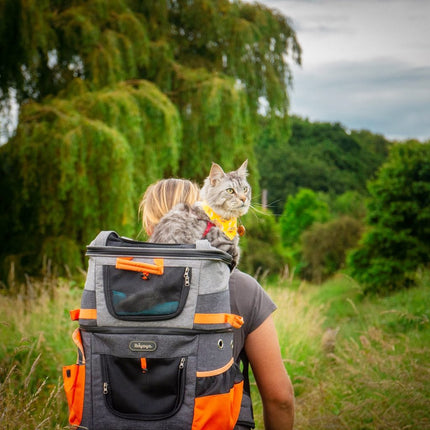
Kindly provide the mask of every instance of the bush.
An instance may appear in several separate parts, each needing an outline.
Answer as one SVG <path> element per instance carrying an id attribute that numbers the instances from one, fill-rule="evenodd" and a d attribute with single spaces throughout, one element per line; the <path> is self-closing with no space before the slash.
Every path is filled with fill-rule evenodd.
<path id="1" fill-rule="evenodd" d="M 246 233 L 240 240 L 241 256 L 239 268 L 250 274 L 255 274 L 258 272 L 274 274 L 279 274 L 283 269 L 287 261 L 281 242 L 279 227 L 272 212 L 266 210 L 260 214 L 250 213 L 244 218 L 244 223 L 246 227 Z"/>
<path id="2" fill-rule="evenodd" d="M 315 222 L 326 222 L 330 217 L 328 204 L 324 201 L 312 190 L 302 188 L 296 195 L 288 197 L 282 214 L 279 221 L 281 230 L 282 241 L 285 246 L 294 247 L 298 242 L 301 234 Z"/>
<path id="3" fill-rule="evenodd" d="M 307 231 L 302 236 L 302 257 L 305 263 L 305 267 L 302 270 L 303 277 L 315 283 L 320 283 L 336 272 L 344 266 L 347 251 L 355 246 L 360 238 L 363 226 L 361 222 L 356 219 L 346 216 L 344 216 L 324 224 L 319 223 L 315 224 Z"/>
<path id="4" fill-rule="evenodd" d="M 411 141 L 393 147 L 387 162 L 383 165 L 375 181 L 369 184 L 370 199 L 368 205 L 367 222 L 370 228 L 364 236 L 358 249 L 352 252 L 348 259 L 353 275 L 365 288 L 369 292 L 385 293 L 415 284 L 415 273 L 418 268 L 429 264 L 430 246 L 430 143 L 422 143 Z"/>

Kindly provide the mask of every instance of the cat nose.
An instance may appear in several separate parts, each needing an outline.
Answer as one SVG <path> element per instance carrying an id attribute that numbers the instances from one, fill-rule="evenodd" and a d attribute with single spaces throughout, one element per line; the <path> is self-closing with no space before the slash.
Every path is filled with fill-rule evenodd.
<path id="1" fill-rule="evenodd" d="M 244 203 L 246 200 L 246 196 L 245 195 L 241 195 L 240 197 L 239 195 L 239 199 Z"/>

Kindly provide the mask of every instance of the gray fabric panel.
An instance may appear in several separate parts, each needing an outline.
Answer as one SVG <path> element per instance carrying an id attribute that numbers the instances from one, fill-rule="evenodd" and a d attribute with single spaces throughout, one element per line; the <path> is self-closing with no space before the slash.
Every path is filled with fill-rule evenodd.
<path id="1" fill-rule="evenodd" d="M 144 356 L 148 358 L 171 357 L 178 357 L 194 355 L 196 354 L 198 340 L 196 336 L 163 335 L 143 334 L 102 334 L 98 333 L 93 335 L 93 348 L 92 352 L 96 354 L 104 354 L 113 355 L 124 358 L 128 357 L 132 358 L 138 356 Z M 145 343 L 154 342 L 156 346 L 155 351 L 133 351 L 129 348 L 130 342 L 136 342 Z"/>
<path id="2" fill-rule="evenodd" d="M 220 291 L 227 290 L 230 273 L 230 271 L 227 265 L 221 261 L 203 260 L 202 262 L 199 283 L 199 294 L 208 294 Z"/>
<path id="3" fill-rule="evenodd" d="M 95 291 L 95 262 L 93 258 L 90 258 L 86 277 L 85 286 L 85 290 Z"/>
<path id="4" fill-rule="evenodd" d="M 230 313 L 230 297 L 229 290 L 224 290 L 224 291 L 212 294 L 200 295 L 197 300 L 196 313 Z"/>
<path id="5" fill-rule="evenodd" d="M 208 371 L 218 369 L 226 365 L 232 359 L 232 352 L 233 332 L 227 332 L 225 333 L 217 333 L 203 334 L 199 335 L 198 363 L 197 368 L 198 371 Z M 222 347 L 221 349 L 219 342 L 222 341 Z"/>
<path id="6" fill-rule="evenodd" d="M 192 277 L 187 301 L 181 314 L 174 318 L 162 321 L 126 321 L 117 319 L 109 313 L 106 303 L 105 298 L 103 276 L 103 265 L 115 265 L 116 258 L 108 257 L 97 257 L 97 263 L 95 266 L 96 299 L 97 303 L 98 326 L 135 327 L 157 327 L 180 328 L 192 328 L 197 300 L 199 276 L 201 260 L 175 259 L 164 259 L 165 267 L 192 267 Z M 135 261 L 152 263 L 153 259 L 136 258 Z"/>
<path id="7" fill-rule="evenodd" d="M 84 289 L 81 300 L 81 309 L 96 309 L 96 295 L 94 290 L 88 290 Z"/>

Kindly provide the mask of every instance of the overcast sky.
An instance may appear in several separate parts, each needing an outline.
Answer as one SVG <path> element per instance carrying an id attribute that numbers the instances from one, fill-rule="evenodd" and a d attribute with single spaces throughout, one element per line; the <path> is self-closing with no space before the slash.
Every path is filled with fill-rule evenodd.
<path id="1" fill-rule="evenodd" d="M 430 140 L 430 0 L 258 0 L 263 4 L 279 10 L 291 19 L 303 52 L 302 67 L 293 67 L 294 88 L 290 91 L 291 101 L 290 112 L 315 121 L 341 122 L 347 129 L 365 129 L 382 134 L 391 139 L 417 138 L 423 140 Z"/>

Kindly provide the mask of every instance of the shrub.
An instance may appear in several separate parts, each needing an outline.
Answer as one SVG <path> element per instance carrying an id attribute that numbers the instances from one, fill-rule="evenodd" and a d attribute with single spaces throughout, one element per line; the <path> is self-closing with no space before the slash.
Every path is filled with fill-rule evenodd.
<path id="1" fill-rule="evenodd" d="M 279 221 L 281 230 L 282 243 L 286 246 L 295 246 L 299 240 L 301 234 L 315 222 L 325 222 L 330 218 L 328 204 L 320 198 L 317 193 L 309 189 L 301 189 L 296 195 L 288 197 L 282 214 Z"/>
<path id="2" fill-rule="evenodd" d="M 418 268 L 429 263 L 430 247 L 430 143 L 422 143 L 411 141 L 393 147 L 387 162 L 383 165 L 375 181 L 369 184 L 370 199 L 368 205 L 367 222 L 370 228 L 364 236 L 358 249 L 352 252 L 348 260 L 354 277 L 364 285 L 366 291 L 384 293 L 415 284 L 415 273 Z"/>
<path id="3" fill-rule="evenodd" d="M 344 267 L 347 250 L 353 248 L 357 243 L 361 235 L 362 229 L 362 223 L 356 219 L 346 216 L 344 216 L 324 224 L 318 223 L 314 224 L 310 229 L 303 234 L 301 239 L 302 245 L 303 259 L 306 265 L 302 271 L 302 275 L 307 279 L 319 284 L 339 270 Z"/>

